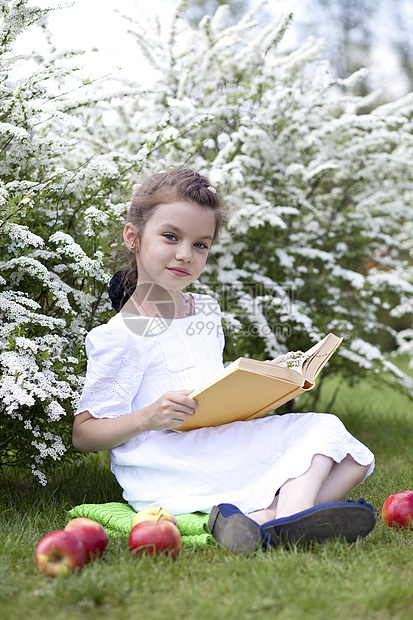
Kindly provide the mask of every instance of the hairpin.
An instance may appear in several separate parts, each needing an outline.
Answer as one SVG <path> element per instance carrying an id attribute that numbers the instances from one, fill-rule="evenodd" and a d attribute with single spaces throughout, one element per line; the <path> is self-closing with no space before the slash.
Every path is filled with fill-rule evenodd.
<path id="1" fill-rule="evenodd" d="M 211 186 L 209 186 L 208 185 L 207 190 L 211 190 L 210 191 L 215 194 L 217 193 L 215 188 Z"/>

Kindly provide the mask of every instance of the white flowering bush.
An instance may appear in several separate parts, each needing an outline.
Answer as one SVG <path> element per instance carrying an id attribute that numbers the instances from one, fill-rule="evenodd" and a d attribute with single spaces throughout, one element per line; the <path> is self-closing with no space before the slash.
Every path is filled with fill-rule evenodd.
<path id="1" fill-rule="evenodd" d="M 13 40 L 32 23 L 37 23 L 48 38 L 46 14 L 23 0 L 1 1 L 0 100 L 0 463 L 30 470 L 43 485 L 57 463 L 74 455 L 70 439 L 73 413 L 84 379 L 85 363 L 84 340 L 87 330 L 111 316 L 106 286 L 112 273 L 127 264 L 119 260 L 122 220 L 133 185 L 145 174 L 186 165 L 205 173 L 225 198 L 231 211 L 229 223 L 197 288 L 212 293 L 221 303 L 227 335 L 226 360 L 245 354 L 260 358 L 274 357 L 292 350 L 305 350 L 331 330 L 345 339 L 321 377 L 336 373 L 352 383 L 362 377 L 382 378 L 413 394 L 412 382 L 384 354 L 389 348 L 412 355 L 411 320 L 413 316 L 412 95 L 386 105 L 375 107 L 374 94 L 364 99 L 351 94 L 356 75 L 343 82 L 332 78 L 319 41 L 311 40 L 292 53 L 281 52 L 278 47 L 291 18 L 287 15 L 258 28 L 253 10 L 235 24 L 227 26 L 227 9 L 220 7 L 213 18 L 205 17 L 196 29 L 183 20 L 188 1 L 179 1 L 170 26 L 130 22 L 131 32 L 157 76 L 151 88 L 135 84 L 110 84 L 76 82 L 78 56 L 56 53 L 51 49 L 47 59 L 35 54 L 25 60 L 36 67 L 17 78 L 13 71 L 22 61 L 13 55 Z"/>
<path id="2" fill-rule="evenodd" d="M 124 165 L 115 154 L 92 153 L 79 145 L 80 136 L 87 128 L 87 106 L 94 105 L 97 93 L 85 95 L 82 81 L 77 85 L 73 54 L 61 55 L 51 50 L 47 60 L 38 54 L 23 58 L 13 55 L 13 43 L 22 30 L 35 23 L 48 35 L 46 13 L 24 1 L 0 2 L 2 48 L 0 52 L 0 111 L 0 387 L 0 465 L 13 465 L 32 472 L 43 485 L 47 480 L 47 472 L 54 469 L 57 463 L 74 454 L 71 444 L 73 413 L 83 383 L 85 366 L 84 338 L 90 327 L 107 319 L 111 310 L 106 292 L 115 253 L 113 226 L 120 227 L 126 204 L 122 198 Z M 74 91 L 74 99 L 65 94 L 67 90 Z"/>
<path id="3" fill-rule="evenodd" d="M 412 381 L 387 359 L 389 349 L 406 346 L 397 333 L 411 324 L 413 316 L 413 210 L 412 139 L 413 93 L 388 105 L 375 105 L 375 93 L 367 97 L 352 96 L 352 88 L 363 76 L 363 70 L 343 81 L 332 78 L 328 63 L 322 60 L 322 42 L 312 39 L 290 54 L 277 49 L 292 16 L 286 15 L 263 27 L 257 27 L 254 9 L 234 25 L 227 25 L 228 8 L 221 6 L 213 17 L 205 16 L 197 29 L 188 27 L 183 19 L 188 2 L 180 1 L 169 27 L 132 22 L 131 30 L 159 78 L 150 90 L 138 90 L 136 98 L 120 107 L 116 133 L 129 151 L 144 147 L 147 136 L 161 128 L 171 142 L 146 160 L 147 169 L 151 172 L 186 164 L 207 174 L 233 208 L 227 233 L 215 249 L 215 257 L 202 279 L 201 288 L 220 298 L 227 330 L 227 359 L 246 354 L 264 358 L 311 346 L 330 331 L 344 337 L 344 342 L 323 374 L 339 373 L 349 381 L 378 376 L 413 393 Z"/>

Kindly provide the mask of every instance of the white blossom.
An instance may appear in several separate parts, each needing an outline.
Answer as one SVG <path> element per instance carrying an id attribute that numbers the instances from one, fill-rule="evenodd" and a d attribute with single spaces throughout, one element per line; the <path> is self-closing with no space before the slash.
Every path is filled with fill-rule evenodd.
<path id="1" fill-rule="evenodd" d="M 410 330 L 396 331 L 389 319 L 409 317 L 413 310 L 413 206 L 412 95 L 386 105 L 377 105 L 377 93 L 365 98 L 352 95 L 352 85 L 361 78 L 360 72 L 341 81 L 334 78 L 322 57 L 323 42 L 312 38 L 291 53 L 277 49 L 292 16 L 287 12 L 261 27 L 257 18 L 266 2 L 260 2 L 235 24 L 227 25 L 228 8 L 222 7 L 211 17 L 206 15 L 197 28 L 188 26 L 182 18 L 187 1 L 180 1 L 169 24 L 152 26 L 130 19 L 130 29 L 153 71 L 154 82 L 150 90 L 138 83 L 122 84 L 107 80 L 88 84 L 78 66 L 77 53 L 58 55 L 51 51 L 47 61 L 36 55 L 37 68 L 19 79 L 13 77 L 17 60 L 11 51 L 17 35 L 44 13 L 23 3 L 3 2 L 5 49 L 9 54 L 0 58 L 3 75 L 0 132 L 9 143 L 6 157 L 0 160 L 0 203 L 5 214 L 0 221 L 0 399 L 2 411 L 26 438 L 31 471 L 41 484 L 47 484 L 46 467 L 65 457 L 69 447 L 55 429 L 68 428 L 84 381 L 85 362 L 84 339 L 88 330 L 112 316 L 106 287 L 114 269 L 127 265 L 120 248 L 123 220 L 133 190 L 151 173 L 186 166 L 205 174 L 230 208 L 228 228 L 212 249 L 212 259 L 195 287 L 213 295 L 223 306 L 222 315 L 230 346 L 239 355 L 250 355 L 250 350 L 272 356 L 316 342 L 330 330 L 345 338 L 337 354 L 350 377 L 385 375 L 413 394 L 411 382 L 386 356 L 376 340 L 381 329 L 394 339 L 397 352 L 413 357 Z"/>

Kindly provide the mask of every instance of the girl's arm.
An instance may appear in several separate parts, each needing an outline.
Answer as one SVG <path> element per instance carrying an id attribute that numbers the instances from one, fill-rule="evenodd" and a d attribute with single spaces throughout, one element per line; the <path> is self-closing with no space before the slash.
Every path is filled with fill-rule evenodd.
<path id="1" fill-rule="evenodd" d="M 189 415 L 193 416 L 198 405 L 196 401 L 188 397 L 192 390 L 180 390 L 166 393 L 154 403 L 149 406 L 115 418 L 95 418 L 88 411 L 84 411 L 75 417 L 72 441 L 75 448 L 82 452 L 107 450 L 116 447 L 131 438 L 145 431 L 163 430 L 178 427 L 187 419 Z"/>

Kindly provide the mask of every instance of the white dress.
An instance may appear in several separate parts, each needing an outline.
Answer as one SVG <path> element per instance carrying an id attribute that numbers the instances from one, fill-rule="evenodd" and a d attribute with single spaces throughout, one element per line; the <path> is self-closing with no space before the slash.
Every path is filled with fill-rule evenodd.
<path id="1" fill-rule="evenodd" d="M 349 453 L 360 465 L 370 465 L 367 476 L 374 470 L 374 457 L 370 450 L 349 433 L 335 415 L 315 413 L 293 413 L 184 432 L 170 430 L 145 432 L 110 450 L 111 468 L 123 490 L 124 499 L 137 511 L 150 506 L 161 506 L 175 514 L 199 511 L 209 512 L 213 505 L 225 502 L 234 504 L 246 513 L 266 507 L 271 503 L 277 490 L 289 479 L 302 475 L 308 469 L 315 454 L 323 454 L 340 463 Z M 87 410 L 96 418 L 117 417 L 149 405 L 169 390 L 195 389 L 222 370 L 222 351 L 224 342 L 219 305 L 208 295 L 193 294 L 195 305 L 194 316 L 174 320 L 154 319 L 119 313 L 107 323 L 91 330 L 86 339 L 88 362 L 86 380 L 76 414 Z"/>

